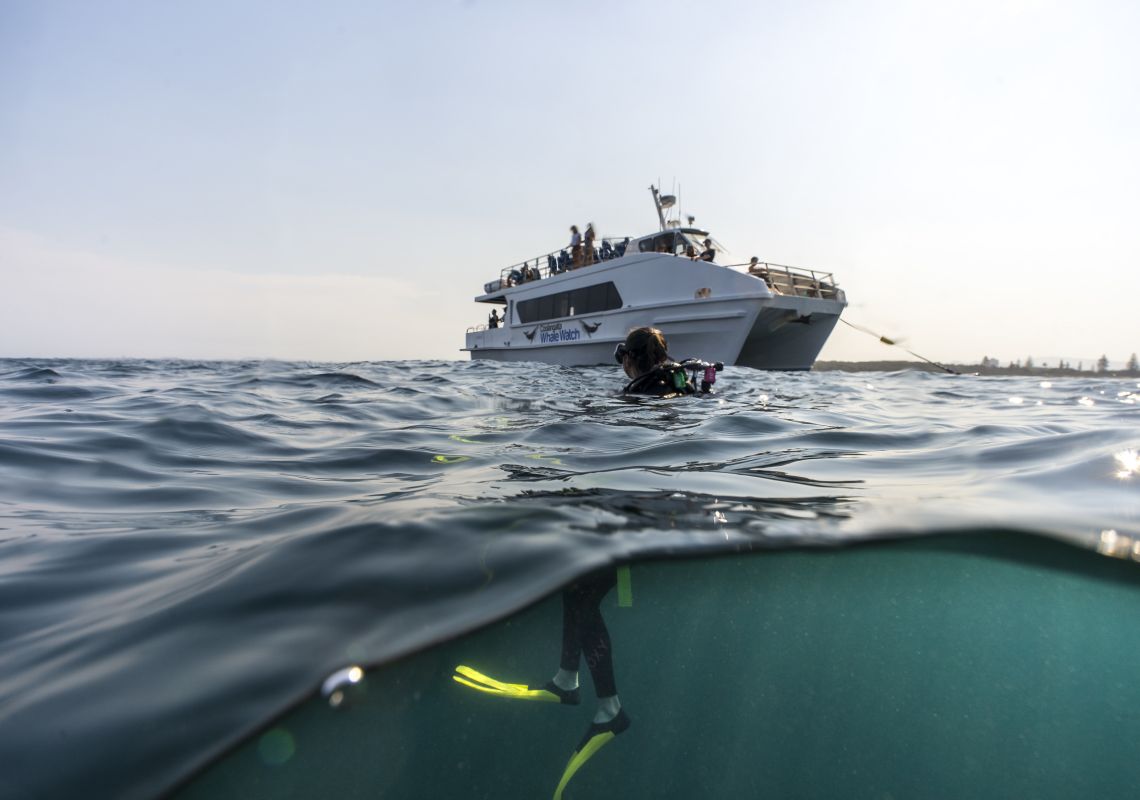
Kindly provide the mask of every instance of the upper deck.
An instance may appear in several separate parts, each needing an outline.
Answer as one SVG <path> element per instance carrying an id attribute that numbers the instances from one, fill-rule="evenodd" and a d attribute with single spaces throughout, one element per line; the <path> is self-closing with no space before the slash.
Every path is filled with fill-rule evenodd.
<path id="1" fill-rule="evenodd" d="M 665 231 L 634 239 L 627 237 L 604 238 L 592 254 L 584 253 L 581 264 L 574 264 L 568 248 L 551 251 L 503 268 L 498 279 L 484 284 L 484 294 L 474 299 L 480 302 L 505 303 L 507 290 L 575 270 L 588 270 L 594 265 L 622 260 L 635 253 L 658 253 L 680 259 L 694 260 L 690 254 L 708 238 L 708 232 L 699 229 L 687 228 Z M 747 263 L 702 262 L 745 273 L 764 281 L 770 291 L 777 294 L 826 299 L 840 299 L 842 293 L 835 281 L 832 273 L 754 260 Z"/>

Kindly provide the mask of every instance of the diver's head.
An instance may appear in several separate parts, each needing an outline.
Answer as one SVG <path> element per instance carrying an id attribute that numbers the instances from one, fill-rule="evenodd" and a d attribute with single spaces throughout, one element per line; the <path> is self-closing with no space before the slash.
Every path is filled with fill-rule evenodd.
<path id="1" fill-rule="evenodd" d="M 622 366 L 627 375 L 633 379 L 651 371 L 668 359 L 666 339 L 660 330 L 650 327 L 639 327 L 630 331 L 624 343 L 618 345 L 615 351 L 615 358 Z"/>

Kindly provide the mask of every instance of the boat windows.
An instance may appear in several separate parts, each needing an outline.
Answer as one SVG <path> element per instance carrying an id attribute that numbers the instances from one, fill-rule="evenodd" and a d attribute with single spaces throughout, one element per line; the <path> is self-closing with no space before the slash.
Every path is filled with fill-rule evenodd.
<path id="1" fill-rule="evenodd" d="M 693 247 L 699 252 L 704 248 L 703 240 L 708 237 L 685 232 L 670 231 L 640 240 L 638 246 L 640 252 L 662 252 L 679 255 L 684 255 L 689 247 Z"/>
<path id="2" fill-rule="evenodd" d="M 641 252 L 662 252 L 675 253 L 678 240 L 684 247 L 684 236 L 671 231 L 640 240 L 638 245 Z"/>
<path id="3" fill-rule="evenodd" d="M 622 308 L 622 300 L 613 282 L 606 282 L 564 292 L 560 292 L 529 300 L 520 300 L 517 304 L 517 312 L 520 323 L 526 324 L 563 317 L 594 313 Z"/>

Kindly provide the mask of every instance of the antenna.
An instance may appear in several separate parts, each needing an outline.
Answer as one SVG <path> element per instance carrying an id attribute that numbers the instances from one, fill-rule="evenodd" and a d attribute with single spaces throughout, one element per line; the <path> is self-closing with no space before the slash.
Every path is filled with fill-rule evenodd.
<path id="1" fill-rule="evenodd" d="M 655 186 L 651 184 L 650 188 L 658 215 L 661 228 L 662 231 L 666 230 L 666 224 L 663 212 L 663 208 L 667 208 L 671 206 L 674 199 L 672 196 L 661 196 Z"/>

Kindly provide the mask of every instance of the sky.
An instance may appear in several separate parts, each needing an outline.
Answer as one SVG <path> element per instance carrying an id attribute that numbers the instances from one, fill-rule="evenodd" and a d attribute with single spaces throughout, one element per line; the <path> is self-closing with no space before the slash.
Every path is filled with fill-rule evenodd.
<path id="1" fill-rule="evenodd" d="M 485 321 L 487 308 L 471 300 L 503 267 L 566 245 L 569 225 L 593 221 L 601 236 L 640 236 L 658 227 L 648 186 L 678 187 L 682 208 L 739 256 L 832 272 L 851 302 L 843 318 L 896 339 L 926 358 L 949 362 L 1127 359 L 1140 341 L 1140 3 L 1018 0 L 797 2 L 488 2 L 236 2 L 150 3 L 77 0 L 0 0 L 0 357 L 271 358 L 313 360 L 461 359 L 465 328 Z M 907 355 L 840 324 L 820 357 L 829 360 L 907 359 Z"/>

